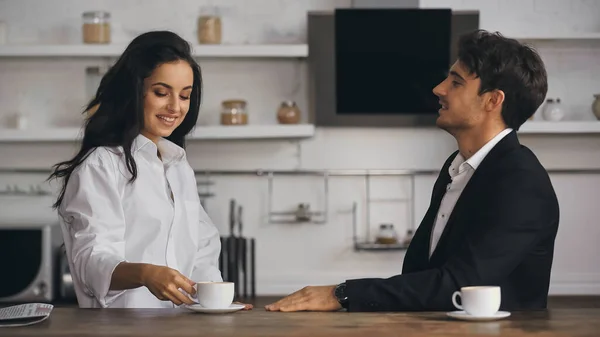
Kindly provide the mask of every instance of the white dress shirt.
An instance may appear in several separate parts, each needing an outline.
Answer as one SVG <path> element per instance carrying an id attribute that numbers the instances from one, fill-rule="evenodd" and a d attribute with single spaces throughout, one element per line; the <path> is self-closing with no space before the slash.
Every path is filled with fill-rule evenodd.
<path id="1" fill-rule="evenodd" d="M 511 127 L 502 131 L 489 141 L 467 160 L 459 153 L 456 156 L 449 167 L 449 174 L 452 182 L 447 185 L 446 192 L 442 200 L 437 214 L 432 232 L 429 256 L 431 257 L 437 245 L 456 203 L 465 187 L 475 171 L 483 160 L 499 141 L 512 131 Z"/>
<path id="2" fill-rule="evenodd" d="M 159 300 L 145 287 L 119 291 L 109 290 L 113 270 L 120 262 L 145 263 L 166 266 L 175 269 L 193 281 L 222 281 L 218 263 L 221 246 L 219 233 L 200 203 L 194 172 L 187 161 L 184 149 L 165 139 L 161 139 L 158 144 L 162 160 L 157 157 L 157 146 L 146 137 L 139 135 L 132 144 L 132 154 L 137 165 L 137 179 L 129 185 L 130 174 L 127 169 L 122 148 L 99 147 L 88 156 L 83 163 L 74 170 L 68 182 L 63 200 L 58 211 L 68 260 L 79 305 L 83 308 L 127 307 L 131 308 L 174 307 L 172 302 Z"/>

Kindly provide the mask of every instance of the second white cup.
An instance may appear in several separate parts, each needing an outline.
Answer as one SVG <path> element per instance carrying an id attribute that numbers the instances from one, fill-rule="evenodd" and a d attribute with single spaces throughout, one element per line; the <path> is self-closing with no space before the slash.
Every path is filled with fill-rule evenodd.
<path id="1" fill-rule="evenodd" d="M 452 301 L 455 307 L 466 312 L 468 315 L 481 317 L 484 316 L 492 316 L 499 311 L 501 302 L 501 291 L 499 286 L 472 286 L 470 287 L 462 287 L 460 291 L 456 291 L 452 296 Z M 457 304 L 457 296 L 460 296 L 462 305 Z"/>
<path id="2" fill-rule="evenodd" d="M 220 309 L 227 308 L 232 304 L 234 297 L 234 282 L 197 282 L 195 286 L 196 288 L 196 299 L 201 306 L 208 309 Z"/>

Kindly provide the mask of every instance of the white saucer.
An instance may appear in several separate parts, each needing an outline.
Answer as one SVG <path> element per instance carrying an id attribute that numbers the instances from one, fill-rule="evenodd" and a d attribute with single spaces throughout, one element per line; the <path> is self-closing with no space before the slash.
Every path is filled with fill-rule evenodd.
<path id="1" fill-rule="evenodd" d="M 447 316 L 458 319 L 470 321 L 487 321 L 498 320 L 504 318 L 509 317 L 512 313 L 504 311 L 499 311 L 494 314 L 490 316 L 473 316 L 468 314 L 464 311 L 454 311 L 449 313 L 448 311 Z"/>
<path id="2" fill-rule="evenodd" d="M 235 312 L 245 308 L 245 306 L 241 304 L 232 304 L 227 308 L 214 309 L 206 308 L 203 307 L 199 304 L 195 304 L 191 305 L 185 305 L 184 308 L 197 312 L 213 314 L 218 314 Z"/>

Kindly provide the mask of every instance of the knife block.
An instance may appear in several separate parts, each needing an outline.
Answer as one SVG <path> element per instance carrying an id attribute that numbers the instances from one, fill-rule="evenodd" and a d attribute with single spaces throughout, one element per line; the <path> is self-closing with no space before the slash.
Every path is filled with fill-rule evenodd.
<path id="1" fill-rule="evenodd" d="M 252 298 L 253 300 L 256 296 L 255 259 L 255 252 L 256 248 L 255 239 L 231 235 L 233 236 L 221 236 L 221 252 L 219 258 L 219 268 L 221 271 L 223 281 L 231 282 L 235 283 L 235 292 L 234 296 L 236 300 Z"/>

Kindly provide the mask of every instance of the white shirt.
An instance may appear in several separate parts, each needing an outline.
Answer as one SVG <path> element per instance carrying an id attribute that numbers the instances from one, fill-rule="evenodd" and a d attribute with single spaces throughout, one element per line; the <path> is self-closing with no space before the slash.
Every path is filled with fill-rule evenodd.
<path id="1" fill-rule="evenodd" d="M 441 202 L 434 225 L 432 232 L 429 256 L 431 257 L 437 245 L 456 203 L 465 187 L 475 171 L 483 160 L 499 141 L 512 131 L 512 128 L 507 128 L 490 140 L 466 161 L 462 155 L 458 153 L 449 167 L 449 174 L 452 182 L 447 185 L 446 192 Z"/>
<path id="2" fill-rule="evenodd" d="M 88 156 L 83 163 L 74 170 L 68 182 L 63 201 L 58 211 L 69 264 L 79 305 L 83 308 L 112 307 L 146 308 L 155 307 L 175 307 L 172 302 L 159 300 L 145 287 L 119 291 L 109 291 L 113 270 L 120 262 L 145 263 L 166 266 L 175 269 L 193 281 L 223 281 L 217 265 L 221 247 L 219 233 L 200 203 L 194 172 L 187 161 L 184 149 L 165 139 L 161 139 L 158 143 L 162 161 L 157 157 L 157 146 L 146 137 L 139 135 L 132 144 L 132 154 L 137 165 L 137 179 L 131 184 L 127 183 L 131 175 L 127 169 L 122 148 L 99 147 Z M 173 192 L 173 202 L 168 190 Z"/>

